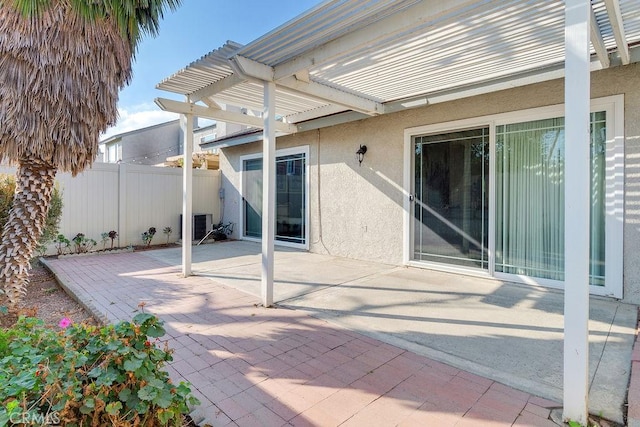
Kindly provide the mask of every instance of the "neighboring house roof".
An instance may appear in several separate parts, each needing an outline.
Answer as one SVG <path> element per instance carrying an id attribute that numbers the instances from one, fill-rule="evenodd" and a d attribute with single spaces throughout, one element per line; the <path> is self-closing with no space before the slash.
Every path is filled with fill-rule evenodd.
<path id="1" fill-rule="evenodd" d="M 231 133 L 218 138 L 210 142 L 200 143 L 200 147 L 203 149 L 224 148 L 258 141 L 262 140 L 263 132 L 261 128 L 250 128 Z"/>
<path id="2" fill-rule="evenodd" d="M 121 133 L 114 135 L 99 142 L 99 144 L 108 144 L 120 140 L 124 137 L 130 136 L 138 134 L 152 130 L 158 128 L 170 125 L 173 125 L 179 122 L 179 119 L 178 119 L 158 124 L 145 127 Z"/>
<path id="3" fill-rule="evenodd" d="M 565 2 L 561 0 L 529 1 L 518 0 L 488 1 L 449 0 L 440 2 L 413 0 L 349 0 L 340 2 L 326 1 L 245 46 L 230 41 L 158 84 L 159 89 L 187 95 L 193 104 L 200 101 L 213 106 L 217 102 L 255 109 L 263 108 L 263 81 L 273 81 L 276 86 L 276 115 L 291 126 L 280 125 L 280 129 L 296 132 L 460 98 L 558 78 L 564 75 Z M 637 0 L 592 0 L 591 40 L 592 70 L 640 61 L 640 14 Z M 216 108 L 196 106 L 196 115 L 210 114 L 215 119 Z"/>

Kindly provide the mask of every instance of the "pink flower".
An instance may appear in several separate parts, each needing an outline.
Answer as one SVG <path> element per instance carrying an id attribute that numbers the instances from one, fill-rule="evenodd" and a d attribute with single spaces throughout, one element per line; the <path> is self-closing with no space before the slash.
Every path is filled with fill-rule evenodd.
<path id="1" fill-rule="evenodd" d="M 65 317 L 61 319 L 58 326 L 64 329 L 70 326 L 72 322 L 71 321 L 69 318 Z"/>

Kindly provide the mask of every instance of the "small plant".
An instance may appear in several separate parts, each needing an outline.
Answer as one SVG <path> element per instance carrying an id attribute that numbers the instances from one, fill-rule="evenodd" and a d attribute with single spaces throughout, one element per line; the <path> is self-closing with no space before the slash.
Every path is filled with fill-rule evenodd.
<path id="1" fill-rule="evenodd" d="M 69 247 L 71 242 L 62 234 L 58 234 L 56 238 L 55 237 L 54 242 L 57 252 L 58 255 L 62 255 L 66 253 Z"/>
<path id="2" fill-rule="evenodd" d="M 87 239 L 83 233 L 78 233 L 72 240 L 74 244 L 75 248 L 75 252 L 79 254 L 82 253 L 86 253 L 90 251 L 97 243 L 95 240 L 88 238 Z"/>
<path id="3" fill-rule="evenodd" d="M 106 244 L 109 239 L 109 234 L 110 233 L 104 232 L 100 234 L 102 235 L 101 236 L 102 250 L 106 250 Z"/>
<path id="4" fill-rule="evenodd" d="M 69 318 L 63 318 L 58 325 L 58 330 L 47 328 L 40 319 L 21 317 L 14 327 L 0 331 L 0 383 L 5 385 L 0 390 L 0 425 L 7 425 L 13 420 L 48 420 L 47 424 L 88 426 L 92 425 L 143 426 L 182 426 L 182 418 L 189 410 L 188 405 L 198 404 L 187 384 L 173 384 L 162 367 L 173 358 L 166 344 L 162 348 L 158 345 L 160 337 L 165 333 L 162 321 L 148 313 L 139 313 L 129 322 L 124 322 L 99 328 L 92 326 L 73 324 Z"/>
<path id="5" fill-rule="evenodd" d="M 172 233 L 172 228 L 168 226 L 163 229 L 163 233 L 167 236 L 167 245 L 169 244 L 169 240 Z"/>
<path id="6" fill-rule="evenodd" d="M 47 249 L 48 249 L 47 246 L 38 242 L 37 246 L 36 247 L 36 251 L 37 255 L 41 257 L 46 255 Z"/>
<path id="7" fill-rule="evenodd" d="M 143 233 L 142 234 L 142 240 L 146 247 L 149 247 L 153 238 L 156 233 L 156 228 L 151 226 L 148 230 Z"/>
<path id="8" fill-rule="evenodd" d="M 111 245 L 110 249 L 113 249 L 114 244 L 114 240 L 118 237 L 118 233 L 116 231 L 112 230 L 113 231 L 109 231 L 108 236 L 110 240 L 111 238 Z"/>

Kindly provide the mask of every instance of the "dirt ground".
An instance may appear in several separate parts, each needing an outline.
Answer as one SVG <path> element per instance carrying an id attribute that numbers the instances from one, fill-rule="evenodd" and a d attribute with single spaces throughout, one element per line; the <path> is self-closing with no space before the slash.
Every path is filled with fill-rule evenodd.
<path id="1" fill-rule="evenodd" d="M 85 323 L 97 324 L 94 318 L 59 286 L 52 274 L 38 262 L 34 262 L 30 271 L 30 282 L 27 288 L 27 293 L 17 310 L 10 310 L 8 314 L 0 314 L 0 327 L 11 327 L 15 322 L 19 315 L 34 316 L 43 320 L 47 325 L 56 326 L 63 317 L 71 319 L 73 323 Z"/>

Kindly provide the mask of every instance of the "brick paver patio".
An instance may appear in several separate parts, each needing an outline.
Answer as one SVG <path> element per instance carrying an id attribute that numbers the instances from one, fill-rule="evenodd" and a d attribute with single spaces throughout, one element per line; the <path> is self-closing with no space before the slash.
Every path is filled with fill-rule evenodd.
<path id="1" fill-rule="evenodd" d="M 282 308 L 266 309 L 260 307 L 257 298 L 202 277 L 180 278 L 178 269 L 139 253 L 70 258 L 46 261 L 66 287 L 106 321 L 130 320 L 141 302 L 145 303 L 144 310 L 157 315 L 165 321 L 168 343 L 175 350 L 174 359 L 168 370 L 174 381 L 188 380 L 201 403 L 191 415 L 200 425 L 227 426 L 396 426 L 555 426 L 549 419 L 551 409 L 560 405 L 339 327 L 301 312 Z"/>

